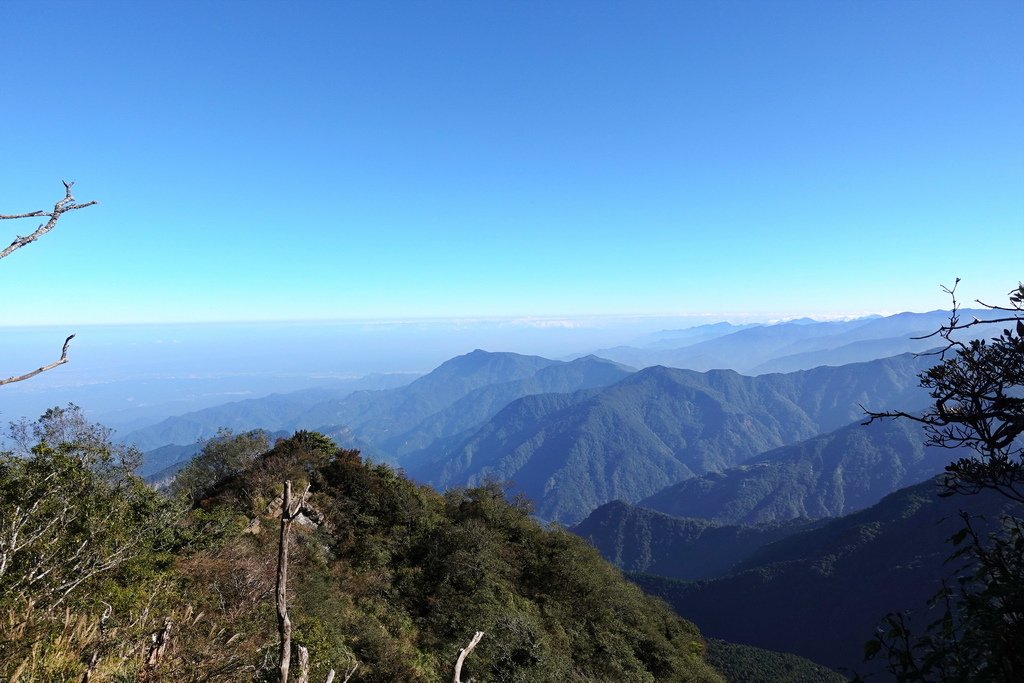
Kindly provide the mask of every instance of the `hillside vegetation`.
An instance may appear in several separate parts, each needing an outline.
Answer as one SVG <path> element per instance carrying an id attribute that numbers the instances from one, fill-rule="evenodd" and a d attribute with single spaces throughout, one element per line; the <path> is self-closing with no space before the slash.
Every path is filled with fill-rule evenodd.
<path id="1" fill-rule="evenodd" d="M 313 680 L 323 680 L 329 668 L 345 671 L 358 662 L 352 681 L 437 681 L 449 678 L 458 651 L 478 629 L 487 634 L 466 662 L 462 675 L 484 681 L 723 681 L 703 659 L 705 646 L 698 629 L 629 583 L 580 538 L 559 529 L 544 530 L 531 519 L 526 504 L 510 504 L 496 484 L 440 494 L 412 483 L 386 465 L 366 465 L 355 451 L 340 449 L 320 434 L 300 432 L 257 455 L 220 441 L 220 450 L 199 456 L 196 476 L 187 477 L 197 505 L 189 510 L 148 490 L 121 468 L 97 470 L 96 463 L 118 464 L 102 443 L 90 445 L 103 457 L 83 461 L 75 432 L 61 427 L 27 454 L 4 457 L 1 505 L 5 520 L 31 502 L 24 495 L 54 504 L 56 490 L 28 489 L 23 484 L 49 470 L 51 484 L 73 474 L 76 488 L 65 512 L 81 522 L 60 530 L 69 548 L 101 531 L 110 537 L 103 546 L 125 560 L 92 574 L 61 598 L 50 592 L 40 601 L 39 585 L 22 585 L 19 594 L 9 592 L 21 573 L 0 575 L 0 589 L 17 598 L 5 602 L 0 637 L 0 678 L 12 681 L 80 679 L 93 661 L 92 681 L 143 678 L 172 681 L 268 680 L 276 665 L 276 629 L 273 600 L 280 485 L 286 479 L 311 486 L 310 502 L 315 512 L 294 538 L 288 588 L 295 643 L 310 649 Z M 166 617 L 173 624 L 166 653 L 148 667 L 150 635 L 160 631 Z M 103 507 L 113 505 L 126 485 L 136 496 L 110 526 Z M 209 457 L 227 457 L 236 471 L 215 481 Z M 30 548 L 14 556 L 22 569 L 41 557 Z"/>

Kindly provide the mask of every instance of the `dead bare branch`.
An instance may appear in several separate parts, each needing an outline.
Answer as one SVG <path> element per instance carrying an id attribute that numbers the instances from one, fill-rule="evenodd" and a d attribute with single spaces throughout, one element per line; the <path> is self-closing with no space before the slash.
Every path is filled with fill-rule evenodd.
<path id="1" fill-rule="evenodd" d="M 26 236 L 17 236 L 11 244 L 0 253 L 0 259 L 5 258 L 15 251 L 35 241 L 54 228 L 62 215 L 67 212 L 84 208 L 97 204 L 97 200 L 78 204 L 72 194 L 73 181 L 62 181 L 65 188 L 65 196 L 55 203 L 53 210 L 49 213 L 41 210 L 18 214 L 0 214 L 0 220 L 13 220 L 36 217 L 49 217 L 48 221 L 39 225 L 35 231 Z M 58 360 L 21 375 L 8 377 L 0 380 L 0 386 L 26 380 L 68 362 L 67 355 L 68 343 L 76 335 L 72 334 L 65 339 L 61 355 Z"/>
<path id="2" fill-rule="evenodd" d="M 4 258 L 19 249 L 35 241 L 54 228 L 62 215 L 67 212 L 84 208 L 97 204 L 95 200 L 80 204 L 76 203 L 71 191 L 74 181 L 62 181 L 66 191 L 65 197 L 57 202 L 51 212 L 46 212 L 41 210 L 22 214 L 0 214 L 0 219 L 17 219 L 48 216 L 49 220 L 41 225 L 32 233 L 26 236 L 17 236 L 13 242 L 0 253 L 0 259 Z"/>
<path id="3" fill-rule="evenodd" d="M 299 675 L 296 683 L 308 683 L 309 679 L 309 653 L 306 647 L 299 645 L 297 649 L 299 669 Z"/>
<path id="4" fill-rule="evenodd" d="M 0 386 L 11 383 L 23 381 L 68 362 L 67 353 L 70 341 L 77 335 L 71 334 L 66 339 L 63 346 L 60 358 L 58 360 L 19 376 L 8 377 L 4 379 L 0 379 Z"/>

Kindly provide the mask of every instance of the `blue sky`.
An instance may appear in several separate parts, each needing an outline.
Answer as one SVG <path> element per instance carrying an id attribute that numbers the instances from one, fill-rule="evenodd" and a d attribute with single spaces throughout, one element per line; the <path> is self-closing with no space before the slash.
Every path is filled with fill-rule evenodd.
<path id="1" fill-rule="evenodd" d="M 1024 2 L 280 2 L 8 2 L 0 3 L 0 214 L 45 208 L 61 195 L 61 178 L 76 179 L 77 198 L 102 204 L 67 216 L 52 234 L 0 263 L 4 325 L 251 320 L 711 314 L 724 318 L 929 310 L 947 303 L 937 286 L 960 276 L 967 298 L 1000 299 L 1024 274 Z M 0 239 L 6 242 L 36 225 L 2 221 Z"/>

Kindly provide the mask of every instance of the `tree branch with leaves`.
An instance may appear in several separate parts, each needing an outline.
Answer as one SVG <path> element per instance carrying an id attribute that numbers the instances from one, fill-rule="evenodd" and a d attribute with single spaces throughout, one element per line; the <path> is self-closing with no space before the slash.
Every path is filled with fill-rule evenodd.
<path id="1" fill-rule="evenodd" d="M 1014 502 L 994 532 L 983 534 L 974 524 L 982 519 L 961 511 L 964 527 L 949 539 L 957 549 L 947 561 L 961 564 L 954 584 L 945 583 L 930 604 L 944 607 L 941 617 L 927 625 L 921 634 L 912 634 L 910 621 L 905 614 L 888 614 L 874 639 L 865 643 L 865 660 L 883 657 L 889 673 L 901 682 L 1024 681 L 1024 530 L 1019 505 L 1024 503 L 1024 283 L 1009 293 L 1009 306 L 980 305 L 998 314 L 994 319 L 961 322 L 956 294 L 957 282 L 945 291 L 954 299 L 949 323 L 932 334 L 947 341 L 937 352 L 939 363 L 919 376 L 921 386 L 927 388 L 935 403 L 920 415 L 896 411 L 868 412 L 869 422 L 884 418 L 907 419 L 923 424 L 929 445 L 949 448 L 968 447 L 976 453 L 948 464 L 941 495 L 972 494 L 993 491 Z M 1007 324 L 997 336 L 986 339 L 957 340 L 955 332 L 981 325 Z"/>
<path id="2" fill-rule="evenodd" d="M 995 307 L 979 302 L 990 309 L 1014 314 L 987 320 L 960 321 L 955 285 L 944 290 L 954 298 L 949 323 L 933 333 L 946 341 L 946 347 L 936 352 L 940 362 L 919 376 L 921 387 L 928 389 L 934 404 L 922 414 L 912 414 L 901 411 L 867 412 L 869 418 L 866 424 L 879 419 L 893 418 L 908 419 L 924 425 L 928 445 L 946 448 L 966 447 L 975 451 L 975 456 L 958 459 L 946 467 L 945 496 L 957 493 L 977 493 L 986 489 L 993 489 L 1018 502 L 1024 502 L 1024 350 L 1024 283 L 1009 293 L 1010 306 Z M 954 337 L 955 332 L 984 324 L 991 325 L 1009 323 L 998 335 L 988 339 L 959 340 Z"/>

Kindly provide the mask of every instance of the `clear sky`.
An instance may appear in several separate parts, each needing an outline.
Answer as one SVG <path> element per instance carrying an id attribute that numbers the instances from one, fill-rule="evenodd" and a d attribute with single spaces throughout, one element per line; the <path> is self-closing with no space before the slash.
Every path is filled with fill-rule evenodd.
<path id="1" fill-rule="evenodd" d="M 79 2 L 4 0 L 0 13 L 0 214 L 46 208 L 62 194 L 61 178 L 76 179 L 77 198 L 102 204 L 65 217 L 56 231 L 0 263 L 1 325 L 242 320 L 708 313 L 729 317 L 930 310 L 947 303 L 937 286 L 962 276 L 966 295 L 999 300 L 1024 273 L 1024 2 L 396 2 Z M 0 241 L 31 231 L 36 223 L 1 221 Z"/>

